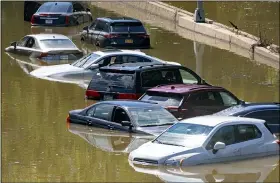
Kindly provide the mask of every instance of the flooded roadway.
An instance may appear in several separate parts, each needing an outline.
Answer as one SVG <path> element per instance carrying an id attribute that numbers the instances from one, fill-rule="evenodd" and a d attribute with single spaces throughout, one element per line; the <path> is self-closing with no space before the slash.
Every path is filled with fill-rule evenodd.
<path id="1" fill-rule="evenodd" d="M 2 46 L 1 50 L 2 88 L 2 182 L 48 182 L 160 182 L 169 180 L 157 174 L 134 169 L 129 164 L 127 160 L 128 154 L 124 151 L 129 145 L 133 146 L 143 142 L 135 142 L 133 137 L 121 134 L 100 136 L 95 129 L 82 129 L 82 135 L 78 132 L 69 131 L 66 124 L 66 118 L 69 110 L 84 107 L 89 104 L 84 99 L 85 90 L 73 84 L 57 83 L 30 77 L 27 73 L 32 70 L 32 66 L 11 59 L 3 50 L 9 43 L 31 33 L 30 23 L 23 21 L 23 2 L 1 2 L 2 12 Z M 202 51 L 196 59 L 194 51 L 194 42 L 180 37 L 174 33 L 165 31 L 152 25 L 146 25 L 151 37 L 151 43 L 154 49 L 144 51 L 149 54 L 165 60 L 176 61 L 192 69 L 198 73 L 210 83 L 223 86 L 231 91 L 240 98 L 249 101 L 261 102 L 266 101 L 279 101 L 279 70 L 270 67 L 213 47 L 202 45 Z M 254 181 L 279 182 L 279 162 L 264 160 L 267 168 L 257 168 L 261 162 L 253 161 L 248 168 L 237 171 L 233 163 L 228 172 L 220 170 L 224 166 L 216 165 L 207 172 L 202 172 L 202 168 L 195 171 L 196 176 L 191 176 L 191 170 L 158 170 L 153 172 L 165 172 L 164 176 L 176 181 L 181 175 L 191 181 L 229 181 L 233 182 L 242 181 L 256 182 Z M 74 42 L 82 49 L 90 51 L 97 50 L 94 46 L 80 43 L 78 33 L 82 26 L 72 28 L 52 29 L 53 32 L 61 32 L 73 38 Z M 110 16 L 112 13 L 97 9 L 92 9 L 93 16 Z M 35 65 L 43 65 L 43 63 L 18 56 L 17 59 L 26 61 Z"/>

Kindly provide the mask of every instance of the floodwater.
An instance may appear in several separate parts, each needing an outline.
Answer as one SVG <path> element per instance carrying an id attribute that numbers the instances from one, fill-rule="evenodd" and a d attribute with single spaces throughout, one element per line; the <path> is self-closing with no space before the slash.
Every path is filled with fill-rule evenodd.
<path id="1" fill-rule="evenodd" d="M 10 58 L 3 50 L 11 42 L 31 33 L 30 23 L 23 21 L 23 2 L 1 2 L 2 24 L 1 46 L 2 112 L 1 116 L 2 142 L 2 182 L 165 182 L 183 180 L 196 181 L 225 181 L 236 182 L 240 181 L 259 182 L 279 182 L 279 161 L 272 159 L 265 159 L 246 164 L 246 168 L 240 169 L 236 164 L 222 165 L 215 165 L 208 167 L 207 172 L 205 167 L 193 169 L 176 170 L 171 168 L 161 169 L 153 171 L 140 169 L 130 166 L 127 160 L 129 151 L 144 142 L 127 134 L 121 134 L 109 132 L 100 133 L 100 130 L 83 127 L 67 126 L 66 119 L 69 110 L 83 108 L 91 103 L 84 100 L 85 90 L 77 85 L 64 83 L 53 82 L 30 77 L 27 73 L 38 65 L 45 65 L 41 62 L 23 57 Z M 200 44 L 201 49 L 200 56 L 196 57 L 194 51 L 194 45 L 199 44 L 187 39 L 183 39 L 174 33 L 150 25 L 146 25 L 151 37 L 151 43 L 154 48 L 144 52 L 165 60 L 176 61 L 192 69 L 198 73 L 210 83 L 227 88 L 240 98 L 249 101 L 263 102 L 268 101 L 279 101 L 279 70 L 270 67 L 213 47 Z M 49 29 L 43 31 L 61 32 L 71 37 L 81 49 L 90 51 L 97 50 L 94 46 L 80 43 L 78 34 L 83 26 L 73 28 Z M 109 16 L 113 14 L 93 7 L 92 12 L 94 16 Z"/>

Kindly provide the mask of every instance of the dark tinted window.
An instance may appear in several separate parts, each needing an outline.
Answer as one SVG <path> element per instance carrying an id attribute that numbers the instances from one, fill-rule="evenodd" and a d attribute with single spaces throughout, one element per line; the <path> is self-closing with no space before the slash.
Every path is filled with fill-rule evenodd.
<path id="1" fill-rule="evenodd" d="M 142 23 L 138 22 L 122 22 L 118 23 L 113 23 L 111 24 L 111 28 L 112 32 L 146 32 L 144 26 L 143 27 Z"/>
<path id="2" fill-rule="evenodd" d="M 279 124 L 280 120 L 279 117 L 280 117 L 279 115 L 280 111 L 278 110 L 265 110 L 261 111 L 257 111 L 249 113 L 243 116 L 247 117 L 261 119 L 265 120 L 268 124 Z"/>
<path id="3" fill-rule="evenodd" d="M 92 117 L 94 116 L 95 108 L 95 106 L 94 106 L 86 111 L 86 115 Z"/>
<path id="4" fill-rule="evenodd" d="M 95 105 L 95 109 L 93 117 L 105 120 L 110 120 L 111 118 L 112 111 L 114 107 L 113 105 L 105 104 L 101 104 L 96 106 Z"/>
<path id="5" fill-rule="evenodd" d="M 73 6 L 74 12 L 79 11 L 85 11 L 84 7 L 80 4 L 79 3 L 75 3 Z"/>
<path id="6" fill-rule="evenodd" d="M 95 30 L 107 32 L 109 32 L 109 30 L 106 22 L 100 21 L 98 21 L 96 25 Z"/>
<path id="7" fill-rule="evenodd" d="M 179 107 L 180 104 L 183 98 L 183 96 L 176 94 L 157 93 L 146 92 L 146 93 L 141 100 L 144 101 L 150 101 L 158 103 L 160 105 L 165 107 L 170 106 L 174 106 Z"/>
<path id="8" fill-rule="evenodd" d="M 236 139 L 237 143 L 240 142 L 242 142 L 255 139 L 260 138 L 262 135 L 259 129 L 254 125 L 237 125 L 237 132 L 236 137 L 237 137 Z"/>
<path id="9" fill-rule="evenodd" d="M 204 92 L 199 92 L 191 95 L 191 96 L 188 101 L 191 105 L 196 106 L 214 106 L 223 105 L 223 103 L 217 92 L 207 91 L 202 91 Z"/>
<path id="10" fill-rule="evenodd" d="M 141 73 L 141 77 L 142 87 L 152 87 L 163 84 L 181 84 L 182 82 L 178 69 L 169 69 L 167 70 L 160 70 L 144 71 Z"/>
<path id="11" fill-rule="evenodd" d="M 65 2 L 58 2 L 60 3 L 52 2 L 46 2 L 48 3 L 44 3 L 39 9 L 38 12 L 54 12 L 58 13 L 61 12 L 59 13 L 71 12 L 72 8 L 72 7 L 71 3 Z"/>
<path id="12" fill-rule="evenodd" d="M 183 83 L 188 84 L 196 84 L 198 83 L 198 79 L 193 75 L 189 72 L 183 69 L 179 69 L 183 82 Z"/>
<path id="13" fill-rule="evenodd" d="M 27 36 L 21 39 L 21 40 L 17 42 L 17 46 L 25 47 L 26 44 L 30 37 Z"/>
<path id="14" fill-rule="evenodd" d="M 223 91 L 218 93 L 220 94 L 220 95 L 222 99 L 224 106 L 231 107 L 229 106 L 237 105 L 238 103 L 238 102 L 230 93 Z"/>
<path id="15" fill-rule="evenodd" d="M 110 72 L 96 71 L 96 73 L 94 75 L 92 80 L 91 80 L 89 88 L 92 89 L 98 90 L 99 91 L 118 92 L 126 92 L 128 93 L 133 92 L 134 94 L 135 86 L 135 73 L 133 72 Z"/>

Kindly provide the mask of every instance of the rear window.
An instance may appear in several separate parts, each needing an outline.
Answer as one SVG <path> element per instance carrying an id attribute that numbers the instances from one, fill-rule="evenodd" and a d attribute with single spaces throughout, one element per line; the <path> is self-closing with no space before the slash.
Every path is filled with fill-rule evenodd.
<path id="1" fill-rule="evenodd" d="M 44 39 L 46 40 L 41 40 L 40 42 L 43 47 L 46 48 L 76 48 L 75 44 L 71 41 L 68 39 Z"/>
<path id="2" fill-rule="evenodd" d="M 127 93 L 134 92 L 135 88 L 135 73 L 131 72 L 126 73 L 120 72 L 112 72 L 96 71 L 94 75 L 93 74 L 93 79 L 91 80 L 89 88 L 92 89 L 99 91 L 107 91 L 109 87 L 110 88 L 110 92 L 120 92 Z"/>
<path id="3" fill-rule="evenodd" d="M 147 92 L 143 97 L 141 100 L 144 101 L 150 101 L 155 102 L 162 106 L 166 107 L 170 106 L 174 106 L 179 107 L 180 104 L 183 99 L 183 96 L 179 95 L 169 94 L 153 93 L 149 93 Z"/>
<path id="4" fill-rule="evenodd" d="M 121 22 L 119 23 L 115 23 L 111 24 L 111 28 L 112 32 L 143 32 L 141 33 L 146 32 L 144 26 L 143 27 L 142 23 L 138 22 L 132 23 L 134 22 Z"/>
<path id="5" fill-rule="evenodd" d="M 72 12 L 72 5 L 70 3 L 64 2 L 54 3 L 56 2 L 47 2 L 49 3 L 45 3 L 39 8 L 38 12 L 46 12 L 63 13 L 68 13 Z"/>

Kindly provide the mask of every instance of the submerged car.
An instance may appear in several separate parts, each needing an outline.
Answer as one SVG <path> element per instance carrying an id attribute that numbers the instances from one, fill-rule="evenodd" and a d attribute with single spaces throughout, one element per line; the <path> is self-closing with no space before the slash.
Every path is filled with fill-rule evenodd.
<path id="1" fill-rule="evenodd" d="M 270 156 L 268 157 L 251 159 L 247 160 L 239 161 L 228 163 L 224 163 L 210 164 L 197 166 L 185 167 L 163 166 L 153 167 L 155 166 L 138 166 L 129 162 L 131 167 L 136 171 L 141 173 L 150 174 L 156 176 L 161 180 L 168 183 L 173 182 L 185 182 L 183 183 L 192 182 L 210 183 L 219 182 L 266 182 L 267 178 L 271 175 L 275 175 L 278 173 L 277 168 L 279 165 L 279 156 Z"/>
<path id="2" fill-rule="evenodd" d="M 163 108 L 157 105 L 150 103 L 138 101 L 120 100 L 113 101 L 106 101 L 97 103 L 83 109 L 75 110 L 70 111 L 66 122 L 71 123 L 80 124 L 93 126 L 95 127 L 113 130 L 122 131 L 133 133 L 140 133 L 144 134 L 157 135 L 166 129 L 171 125 L 177 122 L 177 119 L 173 115 Z"/>
<path id="3" fill-rule="evenodd" d="M 129 156 L 129 160 L 136 164 L 170 165 L 177 166 L 187 166 L 203 164 L 246 159 L 250 158 L 267 156 L 272 155 L 278 155 L 280 142 L 267 128 L 264 120 L 240 117 L 214 116 L 200 116 L 202 117 L 197 117 L 186 119 L 175 124 L 168 129 L 152 141 L 144 144 L 137 149 L 131 152 Z"/>
<path id="4" fill-rule="evenodd" d="M 79 2 L 44 2 L 39 8 L 32 16 L 31 19 L 31 25 L 34 26 L 70 26 L 77 25 L 92 21 L 92 16 L 89 8 L 85 8 L 83 4 Z M 33 11 L 32 10 L 33 5 L 35 9 L 35 7 L 34 3 L 29 5 L 31 7 L 29 11 Z M 29 10 L 25 10 L 27 15 L 28 11 Z"/>
<path id="5" fill-rule="evenodd" d="M 63 64 L 59 65 L 42 67 L 30 73 L 31 75 L 39 78 L 48 79 L 64 82 L 76 83 L 80 83 L 89 82 L 95 74 L 95 70 L 98 70 L 99 67 L 110 65 L 109 68 L 115 64 L 131 63 L 134 64 L 140 63 L 145 64 L 165 64 L 163 63 L 169 64 L 180 65 L 180 64 L 173 62 L 164 61 L 159 59 L 155 57 L 150 56 L 140 51 L 111 49 L 99 51 L 92 52 L 80 59 L 71 64 Z"/>
<path id="6" fill-rule="evenodd" d="M 147 90 L 146 93 L 138 100 L 145 101 L 149 101 L 157 103 L 164 107 L 172 113 L 175 117 L 179 119 L 183 119 L 197 116 L 213 114 L 214 113 L 230 107 L 236 105 L 240 104 L 241 101 L 233 94 L 224 88 L 222 87 L 208 85 L 188 84 L 176 84 L 172 85 L 165 85 L 152 88 Z"/>
<path id="7" fill-rule="evenodd" d="M 5 49 L 6 52 L 10 52 L 15 54 L 24 55 L 28 56 L 32 58 L 38 58 L 42 60 L 48 61 L 55 60 L 75 60 L 80 58 L 83 56 L 83 52 L 79 50 L 79 48 L 67 37 L 63 35 L 59 34 L 33 34 L 25 36 L 21 39 L 22 40 L 16 42 L 12 42 L 10 46 Z"/>
<path id="8" fill-rule="evenodd" d="M 99 72 L 96 72 L 88 86 L 85 97 L 88 99 L 102 100 L 123 99 L 136 99 L 140 98 L 142 94 L 146 93 L 146 90 L 159 85 L 178 84 L 207 84 L 202 78 L 189 68 L 184 67 L 180 65 L 162 64 L 124 64 L 122 65 L 115 65 L 108 67 L 103 67 L 99 69 Z"/>
<path id="9" fill-rule="evenodd" d="M 114 17 L 116 18 L 110 17 L 100 17 L 95 20 L 91 25 L 84 27 L 81 36 L 81 40 L 95 45 L 101 47 L 121 47 L 146 48 L 150 48 L 150 37 L 147 32 L 141 21 L 133 18 L 123 17 Z"/>
<path id="10" fill-rule="evenodd" d="M 155 136 L 147 135 L 143 135 L 127 133 L 122 131 L 113 131 L 111 130 L 92 127 L 70 123 L 68 125 L 68 130 L 73 134 L 77 135 L 86 141 L 93 146 L 97 148 L 107 152 L 122 153 L 129 153 L 134 150 L 136 149 L 141 145 L 153 139 L 154 137 Z"/>
<path id="11" fill-rule="evenodd" d="M 242 117 L 255 118 L 265 120 L 267 125 L 271 132 L 278 136 L 280 136 L 280 103 L 274 103 L 270 102 L 272 103 L 241 103 L 241 104 L 224 110 L 214 114 L 212 115 L 229 116 L 238 116 Z"/>

